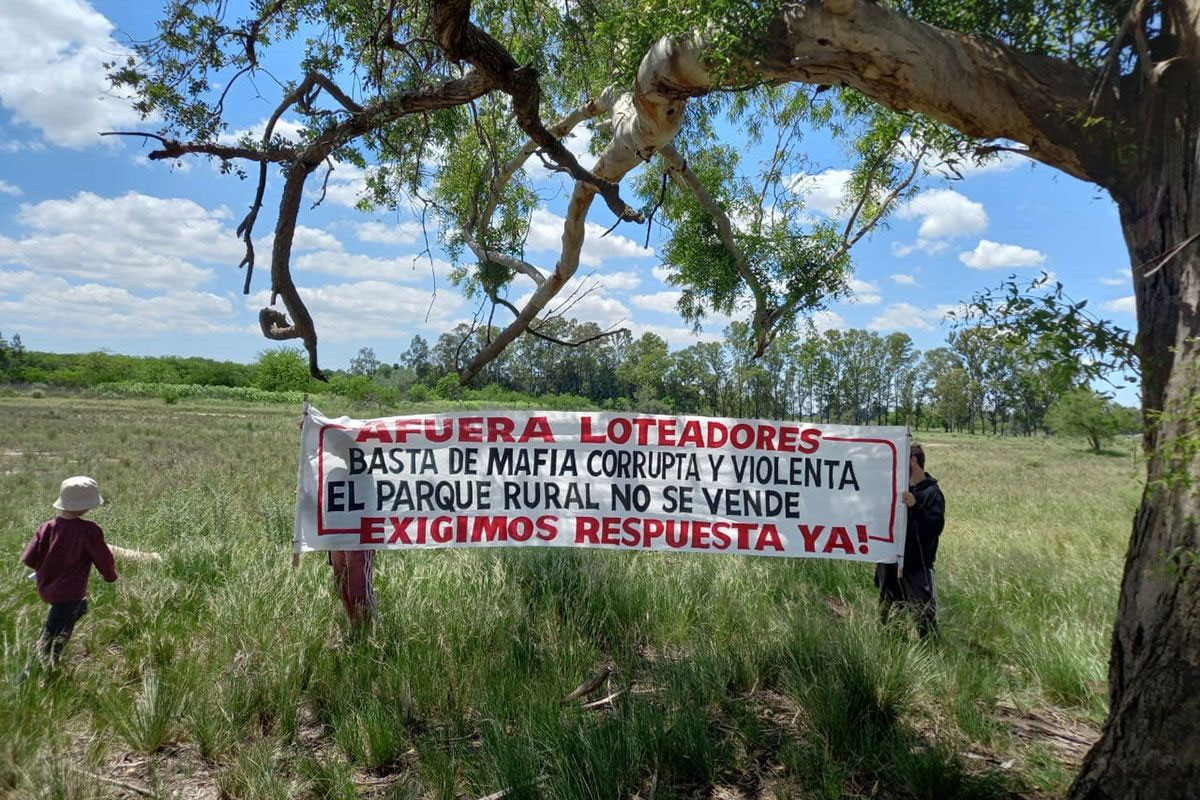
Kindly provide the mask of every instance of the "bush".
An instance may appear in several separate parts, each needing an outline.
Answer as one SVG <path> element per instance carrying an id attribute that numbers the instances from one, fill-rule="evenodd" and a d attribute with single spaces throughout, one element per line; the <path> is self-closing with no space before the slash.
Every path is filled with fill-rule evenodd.
<path id="1" fill-rule="evenodd" d="M 255 384 L 258 388 L 269 391 L 294 391 L 303 392 L 311 389 L 314 381 L 309 372 L 307 360 L 298 349 L 285 347 L 267 349 L 260 352 L 256 363 Z"/>
<path id="2" fill-rule="evenodd" d="M 434 388 L 434 394 L 438 397 L 449 400 L 458 400 L 463 398 L 466 393 L 466 388 L 461 385 L 458 375 L 451 373 L 444 376 L 438 380 Z"/>
<path id="3" fill-rule="evenodd" d="M 101 397 L 159 398 L 172 405 L 180 400 L 218 400 L 233 401 L 250 404 L 300 404 L 303 400 L 303 392 L 296 391 L 284 392 L 272 392 L 253 387 L 208 386 L 195 384 L 159 384 L 121 381 L 95 386 L 94 394 Z"/>

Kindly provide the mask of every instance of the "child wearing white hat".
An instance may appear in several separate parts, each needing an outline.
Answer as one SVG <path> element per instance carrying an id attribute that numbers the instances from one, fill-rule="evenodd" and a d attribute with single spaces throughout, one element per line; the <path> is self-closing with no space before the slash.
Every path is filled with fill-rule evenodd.
<path id="1" fill-rule="evenodd" d="M 106 544 L 100 525 L 82 518 L 87 512 L 104 504 L 96 481 L 87 476 L 75 476 L 62 481 L 58 498 L 52 506 L 60 512 L 52 519 L 42 523 L 24 552 L 22 562 L 35 571 L 39 596 L 51 606 L 39 643 L 41 655 L 55 665 L 78 620 L 87 610 L 87 585 L 91 567 L 95 566 L 106 581 L 113 582 L 117 580 L 113 555 Z"/>

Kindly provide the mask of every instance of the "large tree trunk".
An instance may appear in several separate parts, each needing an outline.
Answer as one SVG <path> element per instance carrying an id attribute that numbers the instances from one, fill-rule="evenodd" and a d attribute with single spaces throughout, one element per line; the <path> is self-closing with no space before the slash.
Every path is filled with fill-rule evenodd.
<path id="1" fill-rule="evenodd" d="M 1110 663 L 1110 710 L 1101 738 L 1089 754 L 1070 794 L 1076 800 L 1200 798 L 1200 571 L 1197 515 L 1200 510 L 1200 273 L 1200 212 L 1200 109 L 1197 102 L 1198 80 L 1190 68 L 1161 72 L 1159 89 L 1148 104 L 1153 124 L 1145 131 L 1146 143 L 1127 188 L 1114 191 L 1133 265 L 1143 377 L 1143 406 L 1149 427 L 1144 442 L 1149 459 L 1146 488 L 1134 522 L 1122 583 Z"/>

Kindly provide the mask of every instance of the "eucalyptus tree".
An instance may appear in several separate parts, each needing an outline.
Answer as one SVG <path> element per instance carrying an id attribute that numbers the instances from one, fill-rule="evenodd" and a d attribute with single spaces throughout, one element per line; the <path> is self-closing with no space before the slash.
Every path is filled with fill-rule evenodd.
<path id="1" fill-rule="evenodd" d="M 1012 150 L 1105 189 L 1119 208 L 1134 280 L 1148 461 L 1146 489 L 1131 538 L 1111 653 L 1109 719 L 1072 789 L 1074 797 L 1184 797 L 1200 782 L 1200 593 L 1196 591 L 1200 413 L 1196 401 L 1200 307 L 1200 0 L 886 0 L 697 0 L 477 2 L 469 0 L 255 0 L 246 19 L 231 19 L 225 0 L 171 0 L 156 38 L 112 70 L 114 81 L 136 90 L 140 109 L 162 121 L 151 160 L 201 154 L 258 173 L 250 209 L 237 231 L 245 240 L 246 289 L 255 263 L 252 239 L 272 167 L 283 174 L 270 262 L 271 305 L 259 313 L 266 337 L 301 340 L 318 377 L 317 331 L 291 276 L 291 249 L 307 180 L 334 161 L 372 166 L 372 201 L 385 205 L 410 196 L 436 217 L 465 289 L 488 306 L 487 335 L 461 338 L 474 349 L 460 368 L 464 382 L 479 374 L 522 333 L 541 333 L 545 315 L 573 291 L 589 209 L 597 196 L 623 224 L 648 223 L 654 208 L 681 236 L 668 236 L 662 250 L 684 293 L 684 314 L 700 318 L 713 308 L 745 316 L 758 352 L 800 312 L 843 290 L 852 248 L 911 186 L 920 162 Z M 791 169 L 803 159 L 794 134 L 801 122 L 853 134 L 856 167 L 844 201 L 845 223 L 814 223 L 785 189 Z M 229 85 L 261 73 L 260 56 L 288 37 L 302 41 L 296 63 L 271 70 L 284 83 L 263 135 L 227 143 L 224 101 Z M 558 259 L 546 270 L 528 262 L 522 245 L 536 197 L 523 170 L 533 156 L 573 179 Z M 730 149 L 720 150 L 718 114 L 727 114 L 774 153 L 765 168 L 731 169 Z M 562 143 L 562 136 L 592 118 L 600 153 L 588 169 Z M 649 160 L 661 176 L 623 189 L 622 178 Z M 278 135 L 284 113 L 298 116 L 306 130 L 297 142 Z M 532 289 L 519 306 L 508 298 L 515 281 Z"/>

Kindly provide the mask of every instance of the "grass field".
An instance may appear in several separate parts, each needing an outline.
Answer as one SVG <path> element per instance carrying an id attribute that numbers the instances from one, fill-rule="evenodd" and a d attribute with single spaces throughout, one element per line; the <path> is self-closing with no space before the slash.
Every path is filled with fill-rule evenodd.
<path id="1" fill-rule="evenodd" d="M 941 634 L 922 643 L 903 622 L 879 628 L 869 566 L 835 562 L 686 555 L 547 551 L 434 551 L 380 555 L 376 583 L 382 619 L 366 634 L 346 630 L 323 556 L 310 555 L 293 571 L 290 557 L 298 410 L 149 400 L 68 400 L 0 397 L 0 797 L 479 798 L 507 789 L 507 798 L 975 798 L 1060 795 L 1104 714 L 1106 659 L 1122 561 L 1143 468 L 1130 441 L 1104 456 L 1087 453 L 1083 442 L 920 434 L 948 500 L 948 523 L 938 555 Z M 109 503 L 95 515 L 111 544 L 163 553 L 164 564 L 117 563 L 122 579 L 110 586 L 93 575 L 90 613 L 82 620 L 59 672 L 18 681 L 46 612 L 18 556 L 67 475 L 96 476 Z M 613 674 L 586 702 L 622 692 L 598 708 L 562 698 L 606 666 Z"/>

